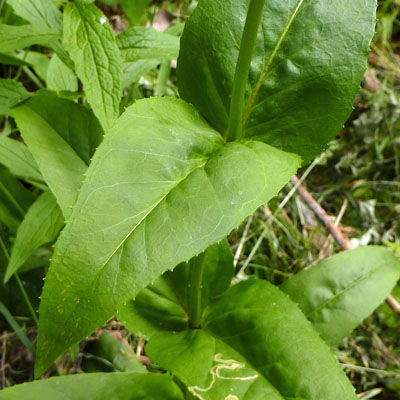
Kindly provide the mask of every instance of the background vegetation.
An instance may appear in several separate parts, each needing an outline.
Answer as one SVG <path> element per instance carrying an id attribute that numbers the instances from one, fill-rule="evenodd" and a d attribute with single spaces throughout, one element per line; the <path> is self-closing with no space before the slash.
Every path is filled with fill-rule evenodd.
<path id="1" fill-rule="evenodd" d="M 352 115 L 343 130 L 318 159 L 297 174 L 303 177 L 303 186 L 328 215 L 339 233 L 352 245 L 385 244 L 396 247 L 400 251 L 400 90 L 400 2 L 396 0 L 379 1 L 377 32 L 372 47 L 368 69 Z M 310 200 L 293 188 L 294 180 L 281 194 L 244 223 L 230 238 L 239 280 L 251 275 L 277 284 L 298 271 L 340 251 L 342 247 L 316 213 L 310 207 Z M 363 399 L 400 399 L 400 314 L 396 315 L 385 303 L 334 351 Z M 0 387 L 5 387 L 33 379 L 33 353 L 28 349 L 36 334 L 36 323 L 22 293 L 28 296 L 35 310 L 38 305 L 38 299 L 51 252 L 51 246 L 41 248 L 29 259 L 20 275 L 20 280 L 14 278 L 6 285 L 0 284 L 0 372 Z M 139 368 L 141 362 L 152 365 L 145 355 L 144 343 L 127 332 L 116 320 L 112 320 L 77 348 L 71 349 L 69 354 L 61 357 L 47 375 L 66 374 L 97 370 L 108 371 L 121 370 L 128 365 Z M 114 29 L 118 32 L 131 24 L 153 24 L 157 29 L 172 25 L 179 32 L 179 25 L 194 8 L 196 2 L 191 0 L 157 1 L 143 0 L 143 10 L 129 8 L 129 1 L 104 0 L 96 3 L 109 17 Z M 169 96 L 177 96 L 175 69 L 164 65 L 147 73 L 139 82 L 125 89 L 123 105 L 127 106 L 139 98 L 163 94 Z M 24 56 L 32 60 L 33 67 L 0 64 L 0 77 L 19 79 L 29 91 L 46 87 L 41 72 L 47 50 L 36 46 Z M 0 280 L 4 273 L 9 252 L 15 237 L 12 231 L 0 223 Z M 3 118 L 0 127 L 0 135 L 18 137 L 13 119 Z M 5 23 L 16 23 L 11 8 L 0 0 L 0 22 Z M 400 302 L 400 285 L 392 294 Z"/>

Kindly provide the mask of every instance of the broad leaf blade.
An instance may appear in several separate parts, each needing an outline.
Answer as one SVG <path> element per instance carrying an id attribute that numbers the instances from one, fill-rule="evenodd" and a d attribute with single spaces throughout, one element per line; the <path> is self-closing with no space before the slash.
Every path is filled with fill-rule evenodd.
<path id="1" fill-rule="evenodd" d="M 127 110 L 108 134 L 94 157 L 71 217 L 57 244 L 53 262 L 48 274 L 41 301 L 39 345 L 36 374 L 41 374 L 61 352 L 88 334 L 115 313 L 116 309 L 167 270 L 199 253 L 212 244 L 221 240 L 247 216 L 277 193 L 297 169 L 299 161 L 297 156 L 278 150 L 259 142 L 231 143 L 223 145 L 221 137 L 203 121 L 193 107 L 179 100 L 165 98 L 140 100 Z"/>
<path id="2" fill-rule="evenodd" d="M 0 115 L 8 115 L 12 107 L 23 100 L 30 96 L 29 92 L 25 89 L 21 83 L 11 79 L 0 79 Z"/>
<path id="3" fill-rule="evenodd" d="M 117 46 L 115 36 L 104 14 L 95 6 L 79 0 L 67 5 L 64 12 L 64 35 L 63 43 L 75 64 L 76 72 L 83 84 L 87 99 L 93 110 L 106 132 L 113 125 L 119 114 L 119 104 L 122 92 L 121 86 L 122 72 L 122 66 L 119 50 Z"/>
<path id="4" fill-rule="evenodd" d="M 53 3 L 51 0 L 7 0 L 7 3 L 13 7 L 15 13 L 33 25 L 48 28 L 53 28 L 62 31 L 62 14 Z"/>
<path id="5" fill-rule="evenodd" d="M 25 144 L 7 137 L 0 136 L 0 163 L 4 166 L 15 176 L 23 179 L 35 185 L 42 186 L 44 181 L 36 162 Z"/>
<path id="6" fill-rule="evenodd" d="M 35 96 L 14 108 L 12 112 L 22 136 L 37 163 L 46 182 L 56 198 L 66 219 L 70 214 L 83 180 L 83 177 L 91 158 L 102 139 L 102 130 L 96 119 L 91 112 L 82 106 L 71 101 L 46 94 Z"/>
<path id="7" fill-rule="evenodd" d="M 161 399 L 170 400 L 183 400 L 183 396 L 180 390 L 172 381 L 170 377 L 166 375 L 158 374 L 128 372 L 126 373 L 97 373 L 70 375 L 59 377 L 55 377 L 14 386 L 0 391 L 0 400 L 5 400 L 9 399 L 18 400 L 23 400 L 27 399 L 32 400 L 54 399 L 65 400 L 85 400 L 89 399 L 104 400 L 140 400 L 144 399 L 149 400 L 157 400 Z"/>
<path id="8" fill-rule="evenodd" d="M 309 269 L 305 270 L 290 278 L 281 285 L 281 289 L 289 295 L 299 306 L 326 342 L 331 346 L 338 346 L 343 339 L 380 305 L 391 291 L 400 277 L 400 264 L 395 255 L 383 247 L 371 246 L 340 253 L 323 261 Z"/>
<path id="9" fill-rule="evenodd" d="M 153 28 L 149 27 L 135 27 L 125 31 L 117 36 L 117 43 L 121 51 L 122 58 L 126 62 L 130 62 L 148 59 L 164 59 L 176 60 L 179 53 L 179 37 L 174 36 L 167 33 L 157 31 Z"/>
<path id="10" fill-rule="evenodd" d="M 10 278 L 23 264 L 34 251 L 39 247 L 45 244 L 53 242 L 64 224 L 64 218 L 54 196 L 49 192 L 42 194 L 29 209 L 18 229 L 14 246 L 12 250 L 10 261 L 7 268 L 4 280 L 6 283 Z"/>
<path id="11" fill-rule="evenodd" d="M 196 258 L 178 266 L 171 272 L 167 272 L 152 285 L 141 291 L 135 299 L 119 309 L 118 318 L 129 330 L 139 336 L 149 338 L 156 332 L 163 331 L 179 331 L 188 328 L 190 293 L 190 273 Z M 202 310 L 206 308 L 211 299 L 223 293 L 230 285 L 234 272 L 233 257 L 226 239 L 220 243 L 213 245 L 207 249 L 202 259 L 204 267 L 202 282 Z"/>
<path id="12" fill-rule="evenodd" d="M 60 38 L 60 32 L 54 29 L 31 25 L 21 25 L 17 26 L 11 25 L 0 24 L 0 47 L 2 52 L 8 52 L 28 47 L 32 45 L 39 45 L 48 46 L 57 49 L 57 42 Z"/>
<path id="13" fill-rule="evenodd" d="M 147 345 L 147 353 L 152 360 L 175 374 L 194 392 L 206 399 L 225 398 L 230 394 L 252 400 L 257 400 L 261 398 L 296 400 L 318 400 L 357 399 L 353 388 L 328 348 L 293 302 L 273 285 L 261 280 L 249 280 L 233 286 L 214 304 L 210 305 L 203 322 L 203 330 L 174 333 L 161 333 L 154 336 Z"/>
<path id="14" fill-rule="evenodd" d="M 268 0 L 265 6 L 263 18 L 247 84 L 246 102 L 248 107 L 243 116 L 245 137 L 252 138 L 301 155 L 304 161 L 308 162 L 325 147 L 327 143 L 339 132 L 352 109 L 353 100 L 357 93 L 365 70 L 370 41 L 374 33 L 376 0 L 340 0 L 333 2 L 322 0 L 307 1 L 301 0 Z M 182 39 L 180 56 L 178 62 L 178 84 L 182 98 L 194 104 L 209 121 L 223 134 L 227 129 L 233 81 L 249 0 L 202 0 L 186 24 Z"/>

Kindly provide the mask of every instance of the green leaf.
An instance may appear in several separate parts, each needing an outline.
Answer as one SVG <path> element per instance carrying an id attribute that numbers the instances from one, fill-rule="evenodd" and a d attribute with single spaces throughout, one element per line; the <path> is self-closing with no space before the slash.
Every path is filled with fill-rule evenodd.
<path id="1" fill-rule="evenodd" d="M 26 61 L 15 55 L 0 53 L 0 63 L 3 64 L 18 66 L 29 66 L 30 64 Z"/>
<path id="2" fill-rule="evenodd" d="M 46 182 L 56 198 L 66 219 L 70 214 L 83 180 L 83 177 L 91 158 L 102 139 L 102 130 L 98 122 L 92 113 L 82 106 L 71 101 L 43 93 L 33 97 L 13 109 L 12 113 L 24 140 L 36 161 Z"/>
<path id="3" fill-rule="evenodd" d="M 121 51 L 123 61 L 130 62 L 148 59 L 164 59 L 176 60 L 179 53 L 179 44 L 180 38 L 166 33 L 156 31 L 153 27 L 134 27 L 125 31 L 117 36 L 117 43 Z"/>
<path id="4" fill-rule="evenodd" d="M 84 350 L 85 355 L 82 361 L 82 367 L 85 372 L 112 372 L 116 371 L 125 372 L 131 371 L 142 372 L 146 371 L 145 367 L 136 356 L 131 348 L 122 342 L 122 338 L 118 338 L 114 335 L 105 331 L 99 338 L 88 343 Z M 114 332 L 114 334 L 119 334 L 119 332 Z"/>
<path id="5" fill-rule="evenodd" d="M 53 242 L 64 224 L 64 218 L 54 196 L 49 192 L 44 192 L 29 209 L 24 219 L 18 228 L 14 246 L 12 250 L 11 256 L 4 280 L 6 283 L 10 278 L 23 264 L 36 249 L 45 244 Z"/>
<path id="6" fill-rule="evenodd" d="M 25 144 L 19 141 L 6 137 L 0 136 L 0 163 L 4 166 L 15 176 L 25 180 L 37 186 L 42 186 L 44 181 L 36 162 Z"/>
<path id="7" fill-rule="evenodd" d="M 18 26 L 10 25 L 0 24 L 0 47 L 2 52 L 8 52 L 20 49 L 34 45 L 41 45 L 51 47 L 57 50 L 57 42 L 60 37 L 60 32 L 54 29 L 31 25 L 22 25 Z"/>
<path id="8" fill-rule="evenodd" d="M 158 333 L 151 338 L 146 347 L 146 353 L 153 361 L 174 374 L 195 394 L 204 400 L 223 399 L 229 395 L 248 400 L 270 399 L 275 400 L 318 400 L 357 399 L 353 388 L 328 348 L 293 302 L 273 285 L 261 280 L 249 280 L 230 287 L 215 303 L 209 305 L 202 322 L 202 329 L 178 332 Z"/>
<path id="9" fill-rule="evenodd" d="M 16 231 L 20 222 L 24 217 L 28 209 L 35 199 L 32 193 L 26 189 L 24 187 L 18 180 L 11 175 L 9 173 L 5 168 L 0 167 L 0 222 L 4 223 L 13 233 Z"/>
<path id="10" fill-rule="evenodd" d="M 187 263 L 183 263 L 175 268 L 172 272 L 167 272 L 152 285 L 142 290 L 134 300 L 119 308 L 118 317 L 120 321 L 134 333 L 139 336 L 149 338 L 156 332 L 163 331 L 177 331 L 189 328 L 190 286 L 190 278 L 196 259 L 193 259 Z M 234 274 L 233 259 L 228 243 L 225 239 L 219 244 L 215 244 L 208 248 L 201 260 L 204 265 L 204 271 L 201 286 L 201 310 L 203 311 L 211 300 L 221 294 L 229 287 Z"/>
<path id="11" fill-rule="evenodd" d="M 137 0 L 133 1 L 129 0 L 118 0 L 127 16 L 130 22 L 134 25 L 142 25 L 146 24 L 147 20 L 145 13 L 148 6 L 151 2 L 151 0 Z"/>
<path id="12" fill-rule="evenodd" d="M 15 13 L 33 25 L 40 27 L 57 29 L 61 31 L 62 29 L 62 14 L 51 0 L 7 0 L 7 3 L 13 8 Z"/>
<path id="13" fill-rule="evenodd" d="M 340 253 L 323 261 L 309 269 L 305 270 L 290 278 L 281 285 L 281 289 L 288 294 L 295 301 L 323 338 L 331 346 L 338 346 L 343 339 L 380 305 L 391 291 L 400 277 L 400 264 L 395 255 L 383 247 L 371 246 Z"/>
<path id="14" fill-rule="evenodd" d="M 299 160 L 296 155 L 286 153 L 259 142 L 228 143 L 224 145 L 221 136 L 208 126 L 193 107 L 178 99 L 154 98 L 138 101 L 125 112 L 105 138 L 95 155 L 68 224 L 57 242 L 52 264 L 47 275 L 41 303 L 36 374 L 40 375 L 61 352 L 90 333 L 114 314 L 121 305 L 167 270 L 199 253 L 212 244 L 221 240 L 246 217 L 276 194 L 290 178 L 298 166 Z"/>
<path id="15" fill-rule="evenodd" d="M 0 79 L 0 115 L 7 115 L 10 113 L 10 109 L 15 105 L 30 96 L 29 92 L 25 89 L 21 83 L 10 79 Z"/>
<path id="16" fill-rule="evenodd" d="M 54 399 L 63 400 L 85 400 L 89 399 L 104 400 L 144 400 L 157 400 L 161 399 L 166 400 L 183 400 L 183 396 L 179 388 L 172 381 L 168 375 L 133 372 L 126 373 L 103 373 L 81 374 L 57 377 L 17 385 L 4 389 L 0 391 L 0 400 L 23 400 L 27 399 L 32 400 Z"/>
<path id="17" fill-rule="evenodd" d="M 77 78 L 74 72 L 55 54 L 52 58 L 48 69 L 46 83 L 47 81 L 47 86 L 50 90 L 59 91 L 63 91 L 78 92 L 78 83 Z"/>
<path id="18" fill-rule="evenodd" d="M 326 145 L 341 129 L 352 109 L 354 97 L 358 92 L 366 65 L 370 42 L 374 32 L 376 0 L 340 0 L 334 1 L 316 0 L 312 1 L 296 0 L 267 0 L 249 73 L 246 82 L 245 108 L 242 114 L 244 137 L 259 140 L 279 148 L 299 154 L 306 163 L 322 150 Z M 178 81 L 181 97 L 196 106 L 205 117 L 223 134 L 227 131 L 233 82 L 249 0 L 202 0 L 187 22 L 182 39 L 180 56 L 178 62 Z"/>
<path id="19" fill-rule="evenodd" d="M 64 36 L 63 43 L 75 64 L 76 72 L 83 84 L 87 99 L 95 114 L 106 132 L 113 125 L 119 114 L 119 104 L 122 92 L 121 86 L 122 72 L 122 65 L 120 57 L 120 52 L 117 46 L 115 36 L 104 14 L 94 5 L 79 0 L 67 5 L 64 12 Z"/>

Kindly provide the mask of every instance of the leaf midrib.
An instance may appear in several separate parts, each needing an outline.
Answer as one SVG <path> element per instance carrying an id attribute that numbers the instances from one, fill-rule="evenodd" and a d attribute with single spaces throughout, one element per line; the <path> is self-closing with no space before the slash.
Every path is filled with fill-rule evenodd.
<path id="1" fill-rule="evenodd" d="M 305 0 L 298 0 L 296 7 L 284 28 L 271 54 L 264 67 L 263 71 L 260 76 L 249 98 L 244 111 L 242 119 L 242 130 L 251 112 L 254 103 L 257 97 L 259 91 L 264 81 L 275 58 L 292 25 L 298 14 L 300 9 L 303 4 Z"/>
<path id="2" fill-rule="evenodd" d="M 360 283 L 365 280 L 369 278 L 380 270 L 385 268 L 386 264 L 381 264 L 374 269 L 370 270 L 366 275 L 363 275 L 353 281 L 334 295 L 334 296 L 328 299 L 308 313 L 304 315 L 309 319 L 312 317 L 313 313 L 314 314 L 325 308 L 329 308 L 329 305 L 334 302 L 338 298 L 345 295 L 349 291 L 355 287 Z"/>

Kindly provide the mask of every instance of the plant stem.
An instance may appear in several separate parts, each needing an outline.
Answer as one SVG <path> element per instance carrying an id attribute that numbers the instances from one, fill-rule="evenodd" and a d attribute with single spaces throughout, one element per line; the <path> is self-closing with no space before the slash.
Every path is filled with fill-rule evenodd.
<path id="1" fill-rule="evenodd" d="M 250 3 L 247 15 L 239 52 L 238 60 L 235 71 L 230 108 L 230 116 L 228 128 L 226 136 L 227 141 L 231 141 L 240 139 L 242 134 L 242 117 L 245 105 L 245 94 L 251 62 L 256 42 L 259 27 L 262 17 L 265 4 L 265 0 L 250 0 Z"/>
<path id="2" fill-rule="evenodd" d="M 189 313 L 190 317 L 189 324 L 192 329 L 196 329 L 200 328 L 201 324 L 202 308 L 202 282 L 204 267 L 204 252 L 193 261 L 191 268 L 189 303 Z"/>

